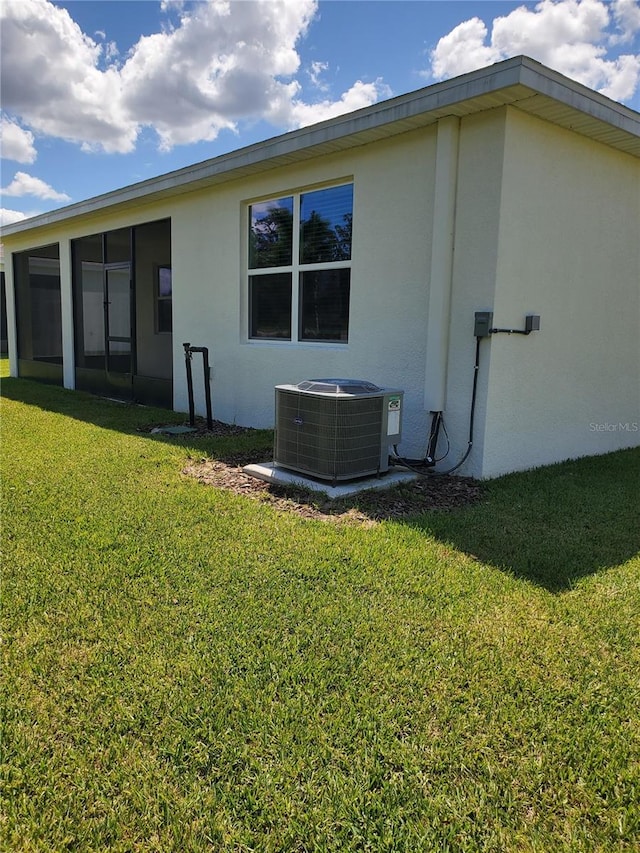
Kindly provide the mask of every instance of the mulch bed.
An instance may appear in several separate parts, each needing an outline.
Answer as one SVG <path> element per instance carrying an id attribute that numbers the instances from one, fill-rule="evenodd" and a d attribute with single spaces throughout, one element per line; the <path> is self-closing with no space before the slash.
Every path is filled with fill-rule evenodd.
<path id="1" fill-rule="evenodd" d="M 292 512 L 304 517 L 334 522 L 361 525 L 370 525 L 385 519 L 406 519 L 428 511 L 448 511 L 475 503 L 482 498 L 482 488 L 479 482 L 470 478 L 450 476 L 422 476 L 412 482 L 384 489 L 373 489 L 345 498 L 330 500 L 321 492 L 271 484 L 245 474 L 242 469 L 247 464 L 269 461 L 264 450 L 227 455 L 223 458 L 202 457 L 191 461 L 183 470 L 183 474 L 193 477 L 205 485 L 228 490 L 271 505 L 282 511 Z M 182 436 L 171 436 L 172 440 L 178 439 L 247 434 L 252 430 L 214 421 L 212 431 L 207 430 L 205 422 L 198 418 L 195 423 L 196 431 Z M 149 433 L 157 424 L 139 429 Z"/>

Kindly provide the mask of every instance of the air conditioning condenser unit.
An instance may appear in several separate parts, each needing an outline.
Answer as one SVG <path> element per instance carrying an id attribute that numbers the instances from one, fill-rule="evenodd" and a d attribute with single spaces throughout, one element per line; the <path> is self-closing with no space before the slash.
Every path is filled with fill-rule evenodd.
<path id="1" fill-rule="evenodd" d="M 303 381 L 296 385 L 278 385 L 275 389 L 275 424 L 274 463 L 279 466 L 331 481 L 348 480 L 387 472 L 389 465 L 389 446 L 400 442 L 403 396 L 403 391 L 379 387 L 369 381 L 349 379 L 318 379 Z"/>

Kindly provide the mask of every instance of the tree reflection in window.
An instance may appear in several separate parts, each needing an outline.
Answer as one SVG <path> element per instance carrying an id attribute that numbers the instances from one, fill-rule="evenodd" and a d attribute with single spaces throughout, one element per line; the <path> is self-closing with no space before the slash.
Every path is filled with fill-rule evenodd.
<path id="1" fill-rule="evenodd" d="M 251 215 L 249 241 L 249 268 L 254 269 L 289 266 L 292 262 L 293 214 L 293 198 L 289 197 L 251 205 Z"/>
<path id="2" fill-rule="evenodd" d="M 351 256 L 352 211 L 353 201 L 353 186 L 349 184 L 343 186 L 306 193 L 301 196 L 300 263 L 305 264 L 350 260 Z"/>
<path id="3" fill-rule="evenodd" d="M 249 209 L 249 337 L 255 339 L 292 340 L 292 333 L 301 341 L 327 341 L 344 343 L 348 342 L 353 205 L 353 184 L 344 184 L 252 204 Z"/>

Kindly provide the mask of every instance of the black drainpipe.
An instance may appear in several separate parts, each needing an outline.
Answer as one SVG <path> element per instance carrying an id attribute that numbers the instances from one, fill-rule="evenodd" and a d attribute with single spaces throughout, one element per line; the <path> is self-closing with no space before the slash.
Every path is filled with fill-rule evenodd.
<path id="1" fill-rule="evenodd" d="M 191 364 L 193 352 L 201 352 L 203 356 L 204 382 L 205 397 L 207 418 L 207 428 L 210 432 L 213 427 L 212 409 L 210 383 L 210 367 L 207 347 L 192 347 L 190 342 L 184 343 L 187 384 L 189 407 L 189 422 L 192 427 L 195 423 L 195 411 L 193 387 L 192 365 Z"/>

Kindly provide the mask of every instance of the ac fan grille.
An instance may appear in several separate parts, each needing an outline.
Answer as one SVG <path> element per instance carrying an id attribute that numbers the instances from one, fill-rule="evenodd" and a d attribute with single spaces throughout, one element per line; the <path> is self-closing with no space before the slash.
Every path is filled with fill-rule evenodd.
<path id="1" fill-rule="evenodd" d="M 379 472 L 381 464 L 381 430 L 383 407 L 383 397 L 316 397 L 299 393 L 278 390 L 275 459 L 276 463 L 308 473 L 313 476 L 330 479 L 347 479 Z"/>

